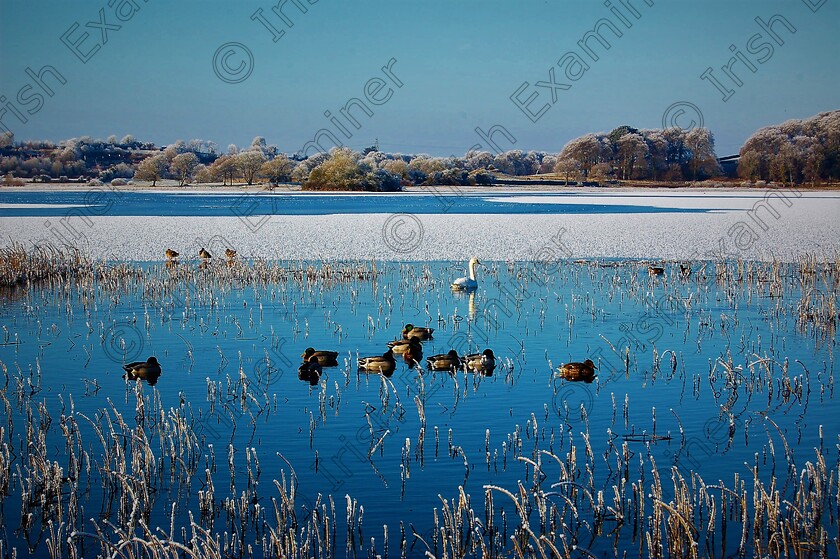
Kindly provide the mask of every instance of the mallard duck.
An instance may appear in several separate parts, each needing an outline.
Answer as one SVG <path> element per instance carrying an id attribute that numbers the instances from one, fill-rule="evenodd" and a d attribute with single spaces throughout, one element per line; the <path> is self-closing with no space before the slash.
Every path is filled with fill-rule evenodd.
<path id="1" fill-rule="evenodd" d="M 409 339 L 395 340 L 387 343 L 387 346 L 392 349 L 395 354 L 402 354 L 409 350 L 412 346 L 416 346 L 420 347 L 420 351 L 422 354 L 421 338 L 416 335 L 411 335 Z"/>
<path id="2" fill-rule="evenodd" d="M 155 385 L 162 372 L 160 365 L 155 357 L 151 356 L 145 361 L 134 362 L 122 366 L 125 371 L 123 378 L 130 380 L 134 380 L 141 379 L 146 381 L 151 385 Z"/>
<path id="3" fill-rule="evenodd" d="M 231 260 L 235 258 L 237 254 L 237 251 L 230 248 L 227 248 L 225 251 L 226 257 Z"/>
<path id="4" fill-rule="evenodd" d="M 423 355 L 422 345 L 418 342 L 414 343 L 410 343 L 402 354 L 403 359 L 409 367 L 413 367 L 422 361 Z"/>
<path id="5" fill-rule="evenodd" d="M 200 259 L 201 258 L 206 260 L 212 258 L 211 254 L 205 249 L 201 248 L 199 252 Z"/>
<path id="6" fill-rule="evenodd" d="M 463 361 L 466 365 L 468 369 L 478 372 L 491 372 L 495 367 L 495 357 L 493 351 L 489 348 L 480 353 L 470 354 L 463 357 Z"/>
<path id="7" fill-rule="evenodd" d="M 451 287 L 454 290 L 460 290 L 464 291 L 477 289 L 478 285 L 475 275 L 475 265 L 481 264 L 476 257 L 472 257 L 468 263 L 469 273 L 469 277 L 461 277 L 456 279 L 452 282 Z"/>
<path id="8" fill-rule="evenodd" d="M 338 366 L 337 360 L 338 352 L 331 351 L 317 350 L 309 346 L 301 356 L 305 361 L 309 361 L 311 357 L 315 357 L 320 366 Z"/>
<path id="9" fill-rule="evenodd" d="M 317 385 L 318 382 L 322 373 L 322 369 L 317 356 L 314 354 L 308 357 L 307 361 L 300 365 L 298 372 L 298 377 L 300 380 L 307 381 L 312 385 Z"/>
<path id="10" fill-rule="evenodd" d="M 358 359 L 358 368 L 363 371 L 383 374 L 389 376 L 392 374 L 396 366 L 393 350 L 389 349 L 385 353 L 379 356 L 363 357 Z"/>
<path id="11" fill-rule="evenodd" d="M 179 254 L 178 252 L 170 248 L 166 248 L 165 254 L 168 260 L 173 260 L 178 258 Z"/>
<path id="12" fill-rule="evenodd" d="M 570 381 L 583 381 L 587 383 L 591 383 L 595 376 L 595 364 L 589 358 L 582 363 L 576 362 L 567 363 L 558 368 L 558 372 L 560 377 Z"/>
<path id="13" fill-rule="evenodd" d="M 402 331 L 403 339 L 408 340 L 413 336 L 418 337 L 422 342 L 433 338 L 434 328 L 424 327 L 417 327 L 410 323 L 405 325 Z"/>
<path id="14" fill-rule="evenodd" d="M 430 369 L 435 370 L 451 370 L 460 368 L 462 364 L 461 359 L 456 351 L 454 349 L 445 354 L 434 355 L 427 358 L 427 362 Z"/>

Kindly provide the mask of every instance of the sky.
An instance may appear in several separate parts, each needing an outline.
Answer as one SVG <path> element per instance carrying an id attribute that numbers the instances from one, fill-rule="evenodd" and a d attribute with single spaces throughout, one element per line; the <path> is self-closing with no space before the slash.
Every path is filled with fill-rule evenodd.
<path id="1" fill-rule="evenodd" d="M 350 148 L 361 149 L 378 141 L 382 151 L 462 156 L 468 149 L 560 151 L 569 140 L 589 132 L 607 131 L 624 124 L 640 128 L 704 125 L 715 134 L 717 155 L 733 155 L 757 128 L 840 108 L 840 1 L 836 0 L 609 0 L 605 1 L 557 0 L 178 0 L 73 0 L 0 0 L 0 125 L 20 140 L 131 135 L 160 145 L 197 138 L 215 141 L 223 151 L 230 143 L 246 147 L 256 135 L 287 153 L 298 152 L 324 128 Z M 722 69 L 732 58 L 731 77 Z M 340 113 L 345 110 L 355 125 Z"/>

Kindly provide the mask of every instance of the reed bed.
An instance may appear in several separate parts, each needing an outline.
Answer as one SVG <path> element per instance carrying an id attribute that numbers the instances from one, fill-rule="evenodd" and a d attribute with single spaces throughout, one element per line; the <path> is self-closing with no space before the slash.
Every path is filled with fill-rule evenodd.
<path id="1" fill-rule="evenodd" d="M 346 363 L 313 389 L 319 392 L 309 415 L 309 443 L 316 456 L 320 430 L 351 405 L 341 395 L 368 386 L 363 406 L 370 445 L 359 453 L 366 464 L 392 456 L 403 495 L 433 461 L 464 473 L 458 489 L 438 496 L 439 505 L 385 525 L 365 524 L 370 495 L 328 494 L 302 495 L 299 474 L 280 452 L 257 444 L 260 426 L 281 407 L 269 374 L 279 366 L 266 351 L 267 377 L 251 376 L 241 355 L 231 355 L 218 346 L 219 371 L 206 379 L 206 400 L 166 407 L 157 391 L 139 382 L 127 383 L 124 403 L 110 400 L 93 412 L 79 410 L 71 394 L 48 399 L 38 360 L 30 365 L 0 362 L 3 375 L 0 402 L 7 420 L 0 425 L 0 525 L 0 558 L 24 556 L 25 547 L 50 557 L 278 557 L 591 557 L 836 557 L 840 552 L 840 440 L 834 426 L 820 425 L 818 445 L 805 451 L 791 439 L 803 436 L 775 422 L 776 414 L 819 404 L 833 398 L 833 360 L 817 369 L 791 357 L 782 339 L 758 340 L 743 333 L 739 309 L 755 300 L 767 301 L 767 320 L 794 327 L 817 344 L 833 344 L 837 320 L 838 262 L 809 256 L 792 265 L 747 262 L 691 263 L 688 275 L 678 262 L 666 263 L 664 275 L 648 274 L 645 262 L 585 262 L 564 264 L 561 278 L 538 263 L 493 263 L 487 281 L 509 278 L 520 288 L 504 290 L 494 305 L 485 305 L 471 316 L 436 312 L 434 296 L 447 284 L 426 266 L 364 262 L 329 263 L 245 261 L 142 266 L 126 263 L 89 261 L 76 252 L 54 253 L 12 247 L 0 253 L 0 282 L 23 290 L 33 316 L 47 304 L 63 309 L 68 318 L 96 306 L 108 316 L 128 297 L 138 297 L 146 305 L 133 324 L 148 334 L 156 322 L 208 331 L 222 323 L 235 335 L 253 335 L 264 308 L 250 308 L 245 319 L 232 313 L 231 293 L 249 289 L 257 300 L 284 310 L 294 330 L 322 326 L 340 334 L 343 325 L 333 320 L 325 294 L 354 303 L 363 288 L 375 293 L 380 307 L 359 319 L 368 338 L 384 336 L 394 310 L 414 307 L 449 336 L 500 333 L 514 323 L 526 333 L 518 352 L 511 352 L 490 381 L 464 371 L 441 375 L 410 369 L 404 379 L 358 376 Z M 508 431 L 482 427 L 479 445 L 463 442 L 459 428 L 438 425 L 439 403 L 465 407 L 493 379 L 513 389 L 523 379 L 529 334 L 556 320 L 567 326 L 570 340 L 582 323 L 609 321 L 600 300 L 615 302 L 618 312 L 635 300 L 651 313 L 647 327 L 657 324 L 703 351 L 713 341 L 726 340 L 725 351 L 709 356 L 707 369 L 689 366 L 684 352 L 667 348 L 667 339 L 639 340 L 637 328 L 626 328 L 622 340 L 609 339 L 591 393 L 610 418 L 603 434 L 592 428 L 591 408 L 566 397 L 557 408 L 533 409 Z M 660 409 L 612 391 L 628 378 L 653 385 L 672 382 L 686 397 L 713 401 L 723 427 L 705 460 L 734 447 L 737 437 L 751 437 L 752 458 L 724 480 L 701 477 L 692 426 L 683 426 L 679 408 Z M 224 425 L 230 438 L 225 444 L 209 441 L 208 427 Z M 384 428 L 407 417 L 414 428 L 407 437 Z M 565 387 L 552 376 L 545 391 L 560 398 Z M 107 322 L 89 325 L 107 344 Z M 550 299 L 561 302 L 565 313 L 552 317 Z M 4 329 L 4 343 L 15 348 L 16 336 Z M 591 284 L 595 292 L 558 287 Z M 47 340 L 51 326 L 32 326 Z"/>

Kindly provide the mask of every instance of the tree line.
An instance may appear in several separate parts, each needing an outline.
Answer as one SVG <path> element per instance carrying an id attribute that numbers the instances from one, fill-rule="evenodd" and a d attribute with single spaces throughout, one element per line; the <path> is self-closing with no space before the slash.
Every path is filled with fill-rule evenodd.
<path id="1" fill-rule="evenodd" d="M 840 179 L 840 110 L 818 114 L 804 120 L 790 120 L 778 125 L 761 128 L 749 138 L 741 149 L 738 171 L 740 177 L 751 181 L 762 180 L 791 184 L 804 183 L 814 184 L 819 181 L 831 182 Z"/>
<path id="2" fill-rule="evenodd" d="M 585 134 L 568 142 L 559 153 L 513 150 L 495 154 L 484 151 L 468 151 L 464 156 L 436 157 L 424 154 L 384 153 L 372 147 L 359 152 L 343 147 L 305 158 L 284 153 L 258 135 L 248 147 L 228 146 L 226 153 L 219 153 L 217 144 L 204 140 L 178 141 L 163 148 L 139 141 L 129 134 L 118 141 L 114 135 L 103 141 L 85 137 L 58 142 L 15 142 L 11 133 L 0 134 L 0 172 L 6 176 L 45 180 L 81 178 L 123 184 L 132 179 L 156 184 L 163 179 L 176 180 L 181 185 L 192 183 L 252 184 L 266 181 L 273 184 L 295 181 L 308 190 L 358 190 L 393 191 L 409 185 L 488 185 L 502 176 L 552 175 L 569 183 L 580 181 L 640 180 L 663 181 L 698 181 L 723 174 L 715 152 L 713 133 L 706 128 L 637 129 L 624 124 L 608 133 Z M 840 111 L 833 111 L 802 120 L 792 120 L 756 131 L 741 148 L 738 175 L 749 181 L 765 180 L 791 184 L 835 180 L 840 176 Z"/>

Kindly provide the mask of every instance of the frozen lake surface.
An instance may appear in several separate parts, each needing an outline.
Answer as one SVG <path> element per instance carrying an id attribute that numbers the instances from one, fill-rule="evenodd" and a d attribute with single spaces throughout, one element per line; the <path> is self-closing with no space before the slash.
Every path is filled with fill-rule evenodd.
<path id="1" fill-rule="evenodd" d="M 442 188 L 432 193 L 375 194 L 247 193 L 110 192 L 106 190 L 59 192 L 0 192 L 0 236 L 27 244 L 73 244 L 87 250 L 92 257 L 144 261 L 160 260 L 166 247 L 194 257 L 202 246 L 214 254 L 231 246 L 246 258 L 335 260 L 351 258 L 407 261 L 466 259 L 473 255 L 485 259 L 539 259 L 539 251 L 554 239 L 562 239 L 569 257 L 680 259 L 697 258 L 794 259 L 803 254 L 833 255 L 840 243 L 840 196 L 835 192 L 679 190 L 601 190 L 542 193 L 526 192 L 460 193 Z"/>

